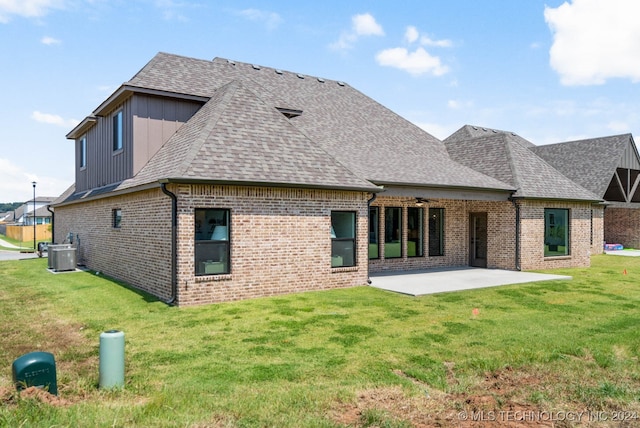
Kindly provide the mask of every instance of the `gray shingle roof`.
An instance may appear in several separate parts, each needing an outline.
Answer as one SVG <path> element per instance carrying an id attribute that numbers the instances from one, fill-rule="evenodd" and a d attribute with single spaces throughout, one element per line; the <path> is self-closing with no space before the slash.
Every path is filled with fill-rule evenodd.
<path id="1" fill-rule="evenodd" d="M 612 136 L 572 141 L 534 147 L 532 151 L 578 184 L 603 197 L 612 178 L 617 168 L 620 164 L 625 151 L 629 150 L 633 151 L 637 162 L 638 155 L 630 133 Z"/>
<path id="2" fill-rule="evenodd" d="M 463 141 L 478 137 L 484 137 L 496 134 L 501 134 L 510 135 L 511 140 L 520 144 L 525 147 L 536 147 L 533 143 L 513 132 L 471 125 L 465 125 L 451 135 L 452 136 L 447 137 L 447 141 Z"/>
<path id="3" fill-rule="evenodd" d="M 542 159 L 534 154 L 525 140 L 506 131 L 484 131 L 479 134 L 467 134 L 468 126 L 464 126 L 461 131 L 444 140 L 446 146 L 452 158 L 456 161 L 476 169 L 512 185 L 517 189 L 514 197 L 574 200 L 583 200 L 598 201 L 600 197 L 583 188 L 562 174 Z"/>
<path id="4" fill-rule="evenodd" d="M 216 91 L 213 96 L 160 150 L 134 178 L 123 183 L 120 189 L 163 179 L 184 179 L 248 183 L 287 184 L 297 186 L 342 188 L 376 190 L 375 186 L 360 178 L 336 161 L 300 131 L 282 114 L 259 98 L 241 82 L 233 81 Z"/>
<path id="5" fill-rule="evenodd" d="M 154 164 L 144 168 L 128 185 L 170 174 L 182 175 L 171 178 L 207 178 L 215 175 L 258 182 L 268 176 L 272 180 L 300 180 L 307 183 L 322 182 L 330 185 L 337 180 L 365 179 L 377 184 L 395 183 L 487 189 L 513 190 L 509 185 L 452 161 L 442 142 L 346 84 L 218 58 L 209 61 L 159 53 L 126 84 L 131 87 L 218 98 L 221 92 L 227 93 L 233 81 L 239 85 L 225 111 L 208 104 L 169 143 L 178 153 L 168 154 L 164 148 L 156 156 L 164 156 L 164 160 L 154 159 Z M 170 164 L 169 158 L 187 160 L 186 147 L 174 140 L 194 138 L 202 142 L 202 135 L 195 137 L 199 131 L 207 134 L 206 142 L 190 168 L 180 171 Z M 301 115 L 283 123 L 274 107 L 303 111 Z M 224 138 L 233 137 L 235 147 L 225 147 L 224 168 L 213 154 L 218 152 Z M 276 162 L 290 163 L 281 171 L 275 171 L 274 166 Z M 251 137 L 253 144 L 243 143 L 242 132 Z M 221 122 L 213 123 L 209 115 L 219 115 Z M 328 160 L 338 163 L 330 169 Z M 335 173 L 342 174 L 342 178 L 330 176 Z M 351 173 L 340 173 L 346 167 Z M 317 168 L 328 168 L 323 174 Z M 206 127 L 215 126 L 215 133 Z M 252 113 L 246 108 L 257 108 Z M 262 149 L 248 154 L 257 147 Z"/>

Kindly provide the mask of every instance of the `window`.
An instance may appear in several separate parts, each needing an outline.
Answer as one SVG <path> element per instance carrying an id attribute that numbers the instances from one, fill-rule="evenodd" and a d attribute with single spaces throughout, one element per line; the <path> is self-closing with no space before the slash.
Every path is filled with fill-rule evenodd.
<path id="1" fill-rule="evenodd" d="M 569 235 L 569 209 L 544 209 L 544 226 L 545 230 L 544 239 L 544 256 L 564 256 L 570 254 Z"/>
<path id="2" fill-rule="evenodd" d="M 402 257 L 401 241 L 402 233 L 402 208 L 398 207 L 385 207 L 385 258 L 398 258 Z"/>
<path id="3" fill-rule="evenodd" d="M 355 266 L 356 258 L 356 212 L 349 212 L 335 211 L 331 213 L 331 267 L 344 267 Z"/>
<path id="4" fill-rule="evenodd" d="M 429 222 L 428 226 L 429 230 L 429 256 L 440 256 L 444 255 L 444 208 L 429 208 Z"/>
<path id="5" fill-rule="evenodd" d="M 122 214 L 122 210 L 120 209 L 113 209 L 112 214 L 112 220 L 113 228 L 120 228 L 121 226 Z"/>
<path id="6" fill-rule="evenodd" d="M 369 259 L 377 259 L 380 257 L 379 250 L 379 207 L 375 206 L 369 208 Z"/>
<path id="7" fill-rule="evenodd" d="M 195 228 L 194 232 L 195 246 L 195 275 L 226 274 L 230 273 L 230 210 L 226 209 L 195 209 Z"/>
<path id="8" fill-rule="evenodd" d="M 423 248 L 424 240 L 424 209 L 417 207 L 409 207 L 407 218 L 408 223 L 407 228 L 408 235 L 407 242 L 407 257 L 422 257 L 424 254 Z"/>
<path id="9" fill-rule="evenodd" d="M 123 113 L 120 109 L 113 117 L 113 151 L 122 150 L 123 146 L 123 117 L 122 119 Z"/>
<path id="10" fill-rule="evenodd" d="M 87 156 L 86 151 L 87 147 L 86 146 L 86 136 L 83 136 L 80 140 L 79 147 L 80 151 L 79 155 L 79 159 L 80 165 L 79 163 L 80 168 L 85 168 L 86 166 L 86 160 Z"/>

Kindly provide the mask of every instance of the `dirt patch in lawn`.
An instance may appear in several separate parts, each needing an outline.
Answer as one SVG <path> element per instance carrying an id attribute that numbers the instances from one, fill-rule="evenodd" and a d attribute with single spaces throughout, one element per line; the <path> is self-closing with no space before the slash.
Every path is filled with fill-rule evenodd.
<path id="1" fill-rule="evenodd" d="M 50 318 L 46 320 L 35 320 L 28 326 L 22 326 L 22 331 L 16 326 L 8 327 L 8 339 L 2 341 L 3 350 L 9 358 L 9 364 L 21 356 L 36 351 L 49 352 L 54 355 L 56 371 L 58 395 L 53 395 L 41 389 L 29 387 L 19 393 L 19 397 L 34 399 L 56 406 L 65 405 L 83 400 L 90 392 L 86 390 L 86 378 L 95 376 L 97 381 L 98 359 L 97 343 L 91 343 L 83 334 L 84 326 L 65 323 L 59 320 Z M 9 379 L 0 377 L 0 402 L 10 405 L 15 404 L 17 397 L 17 391 L 13 385 L 8 385 Z"/>
<path id="2" fill-rule="evenodd" d="M 493 373 L 487 373 L 482 381 L 468 392 L 447 394 L 426 387 L 420 381 L 412 380 L 424 393 L 410 396 L 402 387 L 382 387 L 361 391 L 354 402 L 340 403 L 334 411 L 334 421 L 352 427 L 376 426 L 375 418 L 381 419 L 392 426 L 408 426 L 420 428 L 445 427 L 480 428 L 508 427 L 515 428 L 573 426 L 559 424 L 557 420 L 551 420 L 553 415 L 526 401 L 526 397 L 534 390 L 544 389 L 543 380 L 530 373 L 518 372 L 509 368 Z M 400 371 L 394 371 L 398 375 L 405 378 L 410 378 Z"/>

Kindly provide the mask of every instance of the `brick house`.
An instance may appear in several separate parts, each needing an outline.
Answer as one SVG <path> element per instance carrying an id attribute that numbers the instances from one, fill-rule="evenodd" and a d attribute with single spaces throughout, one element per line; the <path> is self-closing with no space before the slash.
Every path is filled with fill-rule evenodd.
<path id="1" fill-rule="evenodd" d="M 517 189 L 511 196 L 517 227 L 515 234 L 518 264 L 517 268 L 525 270 L 575 266 L 589 266 L 590 255 L 602 253 L 603 219 L 604 207 L 599 196 L 582 187 L 562 174 L 551 165 L 534 153 L 534 144 L 514 133 L 475 126 L 465 125 L 443 141 L 452 159 L 509 184 Z"/>
<path id="2" fill-rule="evenodd" d="M 597 195 L 605 201 L 604 220 L 604 241 L 611 243 L 618 243 L 631 248 L 640 248 L 640 157 L 632 135 L 627 133 L 618 135 L 572 141 L 535 147 L 531 150 L 569 178 Z"/>
<path id="3" fill-rule="evenodd" d="M 599 199 L 573 183 L 565 195 L 551 195 L 544 204 L 534 196 L 518 195 L 518 182 L 495 177 L 453 159 L 442 142 L 345 83 L 217 58 L 210 61 L 160 53 L 67 135 L 76 146 L 76 183 L 55 202 L 55 242 L 74 235 L 79 262 L 180 306 L 366 284 L 371 271 L 416 269 L 443 266 L 477 266 L 506 269 L 529 269 L 589 265 L 592 206 Z M 560 241 L 549 254 L 544 221 L 548 209 L 557 209 L 554 227 L 564 227 Z"/>

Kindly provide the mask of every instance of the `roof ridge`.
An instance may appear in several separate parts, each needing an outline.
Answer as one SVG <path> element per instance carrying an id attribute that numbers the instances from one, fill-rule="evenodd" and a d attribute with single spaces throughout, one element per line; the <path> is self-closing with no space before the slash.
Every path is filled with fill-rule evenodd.
<path id="1" fill-rule="evenodd" d="M 606 136 L 595 137 L 578 139 L 576 140 L 570 140 L 553 143 L 540 145 L 535 147 L 542 147 L 555 146 L 564 144 L 579 143 L 589 141 L 606 140 L 613 139 L 617 139 L 621 137 L 627 137 L 633 138 L 631 133 L 620 133 L 622 134 L 617 134 Z"/>
<path id="2" fill-rule="evenodd" d="M 181 163 L 176 170 L 181 175 L 185 173 L 189 168 L 193 161 L 220 119 L 229 102 L 240 86 L 243 86 L 241 81 L 234 80 L 219 88 L 220 93 L 219 97 L 213 96 L 198 112 L 206 112 L 205 106 L 210 103 L 215 102 L 215 105 L 211 103 L 214 114 L 208 118 L 201 132 L 198 133 L 198 139 L 191 144 Z"/>
<path id="3" fill-rule="evenodd" d="M 511 170 L 511 175 L 513 179 L 513 184 L 516 189 L 516 192 L 521 191 L 522 185 L 520 178 L 519 169 L 516 167 L 514 157 L 512 151 L 512 145 L 507 135 L 503 133 L 499 133 L 499 137 L 502 141 L 504 145 L 508 164 Z"/>
<path id="4" fill-rule="evenodd" d="M 214 63 L 226 62 L 231 65 L 235 66 L 239 65 L 245 67 L 250 67 L 257 71 L 268 70 L 278 74 L 288 74 L 302 78 L 308 77 L 314 79 L 318 80 L 318 82 L 323 83 L 329 82 L 336 83 L 342 86 L 350 86 L 344 81 L 326 78 L 303 73 L 266 66 L 261 65 L 253 63 L 249 63 L 220 57 L 216 57 L 211 61 Z"/>

